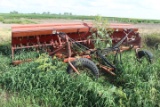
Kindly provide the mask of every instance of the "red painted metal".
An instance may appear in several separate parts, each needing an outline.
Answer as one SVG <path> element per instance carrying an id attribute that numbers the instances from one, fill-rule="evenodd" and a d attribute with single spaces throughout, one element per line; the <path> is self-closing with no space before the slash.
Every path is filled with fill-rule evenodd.
<path id="1" fill-rule="evenodd" d="M 68 40 L 67 38 L 63 39 L 59 37 L 59 35 L 55 32 L 62 32 L 66 33 L 69 37 L 73 39 L 77 42 L 83 43 L 85 45 L 91 49 L 94 49 L 94 44 L 91 42 L 92 40 L 86 38 L 92 34 L 91 29 L 95 31 L 96 33 L 96 29 L 92 23 L 59 23 L 57 24 L 39 24 L 23 25 L 13 26 L 12 29 L 12 59 L 14 60 L 15 49 L 16 50 L 20 49 L 33 48 L 48 47 L 52 47 L 52 51 L 50 50 L 46 50 L 48 51 L 50 55 L 55 55 L 60 56 L 65 58 L 67 57 L 71 57 L 75 54 L 71 51 L 71 45 L 72 45 Z M 113 29 L 113 33 L 111 36 L 113 43 L 114 44 L 118 42 L 119 40 L 125 36 L 124 32 L 124 29 L 132 29 L 135 31 L 129 35 L 127 39 L 123 44 L 126 45 L 134 45 L 140 47 L 141 39 L 137 31 L 139 29 L 130 24 L 110 24 L 109 27 Z M 133 35 L 137 37 L 135 37 L 133 39 Z M 68 51 L 65 50 L 69 49 L 68 50 Z M 131 40 L 134 39 L 133 41 Z M 67 45 L 66 43 L 67 41 Z"/>
<path id="2" fill-rule="evenodd" d="M 26 37 L 30 36 L 45 35 L 52 35 L 54 30 L 61 32 L 70 33 L 76 33 L 85 32 L 89 32 L 90 28 L 93 28 L 94 27 L 92 23 L 67 23 L 61 24 L 62 23 L 58 24 L 46 24 L 24 25 L 13 26 L 12 29 L 12 37 L 21 37 L 28 36 Z M 136 31 L 139 29 L 130 24 L 110 24 L 109 27 L 110 28 L 114 29 L 114 31 L 123 31 L 125 29 L 129 29 L 127 28 L 134 29 Z"/>

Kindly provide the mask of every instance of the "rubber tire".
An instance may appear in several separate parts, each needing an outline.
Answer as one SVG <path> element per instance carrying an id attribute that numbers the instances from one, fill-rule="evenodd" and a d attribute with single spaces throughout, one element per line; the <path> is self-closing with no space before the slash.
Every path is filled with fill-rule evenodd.
<path id="1" fill-rule="evenodd" d="M 137 54 L 138 58 L 141 59 L 142 57 L 146 57 L 150 63 L 152 63 L 153 55 L 150 51 L 146 50 L 140 50 L 142 51 L 138 51 Z"/>
<path id="2" fill-rule="evenodd" d="M 86 58 L 78 58 L 78 59 L 72 62 L 71 62 L 75 68 L 80 67 L 85 67 L 89 69 L 95 77 L 96 78 L 100 77 L 99 76 L 99 70 L 95 64 L 95 63 L 90 60 Z M 67 73 L 71 74 L 72 73 L 74 72 L 71 66 L 69 64 L 67 68 Z"/>

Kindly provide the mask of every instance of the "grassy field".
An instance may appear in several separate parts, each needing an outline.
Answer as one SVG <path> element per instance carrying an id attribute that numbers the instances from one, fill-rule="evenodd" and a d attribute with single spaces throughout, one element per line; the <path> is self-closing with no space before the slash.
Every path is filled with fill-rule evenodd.
<path id="1" fill-rule="evenodd" d="M 0 13 L 0 22 L 7 23 L 20 23 L 24 24 L 31 23 L 36 23 L 33 21 L 27 19 L 70 19 L 74 20 L 72 19 L 85 20 L 94 20 L 96 16 L 91 16 L 75 15 L 69 15 L 53 14 L 40 14 L 36 13 L 38 14 L 34 13 L 26 14 L 19 13 L 15 14 L 11 13 Z M 141 19 L 127 18 L 111 17 L 104 17 L 102 18 L 106 19 L 111 22 L 117 22 L 132 23 L 136 24 L 137 23 L 154 23 L 152 24 L 158 23 L 156 24 L 160 23 L 160 20 L 146 19 Z"/>
<path id="2" fill-rule="evenodd" d="M 151 49 L 155 58 L 153 64 L 149 64 L 145 62 L 140 63 L 135 60 L 134 51 L 123 53 L 123 64 L 118 64 L 119 71 L 116 71 L 118 75 L 116 77 L 112 77 L 104 73 L 97 81 L 93 80 L 84 74 L 79 75 L 75 79 L 66 73 L 66 67 L 67 65 L 60 60 L 55 57 L 52 58 L 45 54 L 40 55 L 38 59 L 30 63 L 25 63 L 21 65 L 17 66 L 10 65 L 11 59 L 10 43 L 3 43 L 0 47 L 0 83 L 0 107 L 18 107 L 16 106 L 24 107 L 51 107 L 55 106 L 58 107 L 79 106 L 77 107 L 89 106 L 118 107 L 133 107 L 137 106 L 148 107 L 156 107 L 160 106 L 159 100 L 160 98 L 160 77 L 159 79 L 160 73 L 159 74 L 160 66 L 160 50 Z"/>
<path id="3" fill-rule="evenodd" d="M 115 77 L 109 75 L 103 72 L 99 79 L 95 81 L 89 77 L 85 74 L 81 74 L 75 78 L 72 77 L 66 73 L 67 64 L 62 62 L 61 59 L 57 59 L 56 57 L 50 57 L 46 54 L 38 54 L 39 58 L 34 61 L 29 63 L 25 63 L 18 66 L 11 65 L 11 49 L 10 32 L 11 34 L 10 25 L 2 24 L 0 28 L 0 38 L 4 38 L 0 42 L 0 107 L 88 107 L 139 107 L 160 107 L 160 101 L 159 103 L 160 95 L 160 59 L 160 33 L 156 32 L 153 33 L 144 31 L 146 32 L 141 31 L 143 39 L 143 48 L 150 50 L 154 55 L 154 59 L 153 64 L 148 64 L 145 59 L 142 63 L 136 62 L 134 51 L 130 51 L 122 53 L 122 59 L 123 63 L 117 65 L 118 69 L 116 72 L 117 76 Z M 35 57 L 35 53 L 28 53 L 24 52 L 24 56 Z M 10 20 L 6 14 L 6 20 Z M 146 30 L 145 28 L 141 30 Z"/>

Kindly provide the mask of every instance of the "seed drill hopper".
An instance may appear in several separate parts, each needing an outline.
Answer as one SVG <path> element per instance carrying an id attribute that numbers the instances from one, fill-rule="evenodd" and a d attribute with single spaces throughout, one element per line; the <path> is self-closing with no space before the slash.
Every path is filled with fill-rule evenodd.
<path id="1" fill-rule="evenodd" d="M 23 25 L 13 26 L 12 29 L 12 60 L 14 65 L 19 64 L 23 62 L 23 61 L 14 59 L 15 54 L 17 50 L 27 49 L 34 48 L 37 50 L 42 49 L 42 48 L 46 50 L 51 56 L 56 56 L 64 60 L 64 62 L 68 62 L 70 64 L 69 65 L 66 72 L 71 73 L 72 71 L 71 69 L 79 74 L 79 72 L 77 69 L 78 65 L 76 64 L 77 60 L 80 61 L 82 66 L 86 67 L 92 71 L 94 75 L 98 76 L 99 74 L 97 65 L 92 62 L 92 55 L 90 54 L 94 54 L 104 61 L 104 64 L 99 64 L 99 67 L 114 75 L 115 75 L 113 71 L 117 68 L 110 62 L 106 59 L 105 55 L 101 55 L 102 51 L 103 50 L 97 49 L 96 50 L 94 45 L 95 41 L 91 36 L 93 32 L 97 34 L 98 37 L 98 34 L 96 28 L 92 23 L 59 23 L 57 24 L 43 24 Z M 112 47 L 107 47 L 109 48 L 104 49 L 104 51 L 112 51 L 116 58 L 116 54 L 128 49 L 133 48 L 133 49 L 140 48 L 141 46 L 141 37 L 140 37 L 138 32 L 138 28 L 137 28 L 130 24 L 110 24 L 109 26 L 113 31 L 113 32 L 110 36 L 112 39 Z M 74 44 L 78 47 L 83 48 L 84 51 L 79 53 L 73 49 Z M 26 59 L 25 61 L 29 61 L 32 59 Z M 81 57 L 79 58 L 75 57 L 77 56 Z"/>

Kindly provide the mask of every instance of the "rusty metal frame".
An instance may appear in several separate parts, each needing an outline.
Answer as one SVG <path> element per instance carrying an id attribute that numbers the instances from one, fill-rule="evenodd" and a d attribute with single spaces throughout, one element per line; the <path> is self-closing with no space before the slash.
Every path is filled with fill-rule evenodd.
<path id="1" fill-rule="evenodd" d="M 77 74 L 79 74 L 78 70 L 73 66 L 71 62 L 77 59 L 75 57 L 73 54 L 76 52 L 74 52 L 71 47 L 75 42 L 71 41 L 69 41 L 69 37 L 70 38 L 74 39 L 77 43 L 82 43 L 87 46 L 90 50 L 94 50 L 94 44 L 92 44 L 93 39 L 86 39 L 94 32 L 96 32 L 96 29 L 92 23 L 62 23 L 60 24 L 43 24 L 29 25 L 13 26 L 12 29 L 12 49 L 11 47 L 12 53 L 12 60 L 14 64 L 19 64 L 22 62 L 27 62 L 31 61 L 31 59 L 27 59 L 23 61 L 17 60 L 19 61 L 14 61 L 14 59 L 15 51 L 21 49 L 36 48 L 36 49 L 40 48 L 51 47 L 54 49 L 51 51 L 47 50 L 50 56 L 55 55 L 59 57 L 64 59 L 64 62 L 68 62 L 69 64 Z M 120 52 L 131 49 L 132 48 L 140 48 L 141 46 L 141 37 L 139 36 L 138 29 L 132 25 L 128 24 L 110 24 L 110 28 L 114 31 L 112 35 L 111 36 L 113 45 L 119 42 L 124 36 L 124 29 L 133 29 L 133 33 L 129 34 L 129 35 L 126 40 L 121 44 L 125 45 L 120 47 Z M 115 75 L 115 73 L 111 71 L 115 70 L 113 68 L 109 68 L 103 65 L 99 65 L 100 67 L 108 72 L 113 75 Z M 86 52 L 84 53 L 78 54 L 82 57 L 91 58 L 91 56 L 85 53 L 88 53 Z M 60 37 L 59 33 L 57 32 L 64 32 L 66 35 L 64 37 Z M 132 38 L 132 35 L 136 36 L 134 37 L 136 38 Z M 134 45 L 131 47 L 129 46 Z M 91 28 L 92 32 L 91 32 Z"/>

